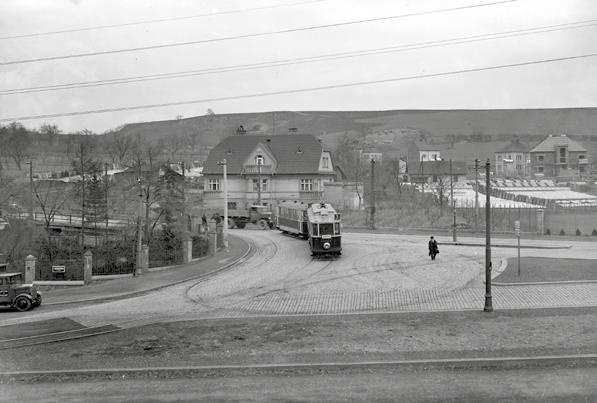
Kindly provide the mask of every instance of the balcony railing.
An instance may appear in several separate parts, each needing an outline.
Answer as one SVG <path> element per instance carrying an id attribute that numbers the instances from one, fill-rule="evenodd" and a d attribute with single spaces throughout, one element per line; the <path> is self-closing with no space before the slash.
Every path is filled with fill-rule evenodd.
<path id="1" fill-rule="evenodd" d="M 242 170 L 242 174 L 269 174 L 273 173 L 273 165 L 245 165 Z"/>
<path id="2" fill-rule="evenodd" d="M 588 164 L 588 160 L 587 158 L 583 159 L 578 158 L 580 159 L 578 160 L 579 164 Z"/>
<path id="3" fill-rule="evenodd" d="M 299 190 L 299 199 L 302 200 L 320 201 L 323 197 L 323 191 L 311 191 Z"/>

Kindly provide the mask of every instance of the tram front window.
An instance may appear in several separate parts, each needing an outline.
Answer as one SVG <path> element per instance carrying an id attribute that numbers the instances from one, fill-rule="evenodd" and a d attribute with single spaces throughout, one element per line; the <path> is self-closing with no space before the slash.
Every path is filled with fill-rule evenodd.
<path id="1" fill-rule="evenodd" d="M 326 223 L 324 224 L 320 224 L 319 227 L 320 235 L 333 235 L 334 233 L 333 228 L 333 224 L 331 223 Z"/>

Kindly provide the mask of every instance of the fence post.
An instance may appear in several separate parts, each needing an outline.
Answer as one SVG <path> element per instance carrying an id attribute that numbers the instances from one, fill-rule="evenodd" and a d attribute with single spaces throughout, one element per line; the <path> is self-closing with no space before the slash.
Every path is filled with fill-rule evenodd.
<path id="1" fill-rule="evenodd" d="M 32 284 L 35 280 L 35 272 L 36 258 L 32 255 L 28 255 L 25 259 L 25 283 Z"/>
<path id="2" fill-rule="evenodd" d="M 84 254 L 84 262 L 83 275 L 83 279 L 86 285 L 92 281 L 93 254 L 90 250 L 87 250 Z"/>

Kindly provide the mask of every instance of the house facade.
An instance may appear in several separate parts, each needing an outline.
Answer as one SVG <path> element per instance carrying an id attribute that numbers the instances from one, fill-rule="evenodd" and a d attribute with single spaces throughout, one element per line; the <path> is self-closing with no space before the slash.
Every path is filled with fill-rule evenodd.
<path id="1" fill-rule="evenodd" d="M 549 135 L 546 139 L 530 150 L 530 155 L 532 174 L 538 177 L 568 177 L 582 175 L 588 173 L 589 167 L 587 149 L 579 143 L 563 134 L 559 136 Z"/>
<path id="2" fill-rule="evenodd" d="M 525 144 L 518 141 L 514 141 L 494 153 L 495 159 L 494 163 L 496 176 L 512 178 L 523 178 L 531 174 L 530 162 L 530 148 Z"/>
<path id="3" fill-rule="evenodd" d="M 243 209 L 256 204 L 266 205 L 274 207 L 280 200 L 295 200 L 307 202 L 318 202 L 324 199 L 324 188 L 326 183 L 335 181 L 336 174 L 333 165 L 331 155 L 314 136 L 307 134 L 292 134 L 288 135 L 237 135 L 228 137 L 211 150 L 203 170 L 204 184 L 204 207 L 210 209 L 222 208 L 224 196 L 223 191 L 223 163 L 225 159 L 227 171 L 227 188 L 229 207 Z"/>

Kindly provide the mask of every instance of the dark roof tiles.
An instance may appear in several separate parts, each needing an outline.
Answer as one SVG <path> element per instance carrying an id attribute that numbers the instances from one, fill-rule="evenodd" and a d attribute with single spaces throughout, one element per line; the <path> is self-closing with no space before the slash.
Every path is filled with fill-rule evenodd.
<path id="1" fill-rule="evenodd" d="M 227 174 L 240 174 L 244 163 L 256 147 L 261 144 L 267 150 L 272 153 L 277 162 L 276 174 L 318 173 L 323 148 L 321 143 L 311 134 L 293 134 L 291 135 L 236 135 L 227 137 L 210 151 L 204 170 L 204 174 L 222 174 L 222 168 L 217 162 L 227 159 Z"/>

